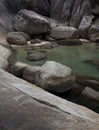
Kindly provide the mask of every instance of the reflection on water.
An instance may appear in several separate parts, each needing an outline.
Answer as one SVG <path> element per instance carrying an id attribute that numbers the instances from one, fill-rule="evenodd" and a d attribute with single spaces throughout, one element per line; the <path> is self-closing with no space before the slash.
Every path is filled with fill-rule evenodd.
<path id="1" fill-rule="evenodd" d="M 13 57 L 11 59 L 14 64 L 17 61 L 21 61 L 27 63 L 31 65 L 43 65 L 47 60 L 51 60 L 62 63 L 63 64 L 67 66 L 71 67 L 74 73 L 79 74 L 85 76 L 90 76 L 96 78 L 96 77 L 99 78 L 99 71 L 97 67 L 93 65 L 82 62 L 82 61 L 87 60 L 94 59 L 98 59 L 99 57 L 99 49 L 97 49 L 95 44 L 93 43 L 89 43 L 91 44 L 86 43 L 86 44 L 78 46 L 62 46 L 52 49 L 47 50 L 46 57 L 47 55 L 47 59 L 40 61 L 28 61 L 26 58 L 26 53 L 27 53 L 24 48 L 21 48 L 17 47 L 15 52 L 13 53 Z"/>

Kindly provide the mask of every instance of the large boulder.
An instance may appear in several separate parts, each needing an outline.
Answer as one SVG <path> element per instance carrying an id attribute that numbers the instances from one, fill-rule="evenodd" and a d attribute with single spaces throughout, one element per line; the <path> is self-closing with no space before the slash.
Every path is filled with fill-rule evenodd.
<path id="1" fill-rule="evenodd" d="M 10 44 L 17 45 L 25 45 L 27 43 L 25 42 L 31 39 L 29 35 L 23 32 L 11 32 L 7 34 L 7 40 Z"/>
<path id="2" fill-rule="evenodd" d="M 50 36 L 56 39 L 74 39 L 79 37 L 79 35 L 77 29 L 73 27 L 64 26 L 62 25 L 61 27 L 61 25 L 57 27 L 53 27 L 53 29 L 51 31 Z"/>
<path id="3" fill-rule="evenodd" d="M 37 73 L 36 84 L 40 86 L 42 88 L 48 91 L 52 91 L 57 93 L 64 92 L 70 90 L 70 89 L 75 86 L 73 86 L 75 82 L 75 78 L 72 74 L 72 70 L 68 67 L 65 66 L 59 63 L 52 61 L 47 61 L 40 69 Z"/>
<path id="4" fill-rule="evenodd" d="M 13 19 L 13 29 L 16 31 L 20 31 L 25 32 L 31 35 L 36 35 L 49 32 L 50 27 L 49 22 L 46 18 L 32 11 L 31 11 L 24 9 L 20 11 L 19 11 Z"/>

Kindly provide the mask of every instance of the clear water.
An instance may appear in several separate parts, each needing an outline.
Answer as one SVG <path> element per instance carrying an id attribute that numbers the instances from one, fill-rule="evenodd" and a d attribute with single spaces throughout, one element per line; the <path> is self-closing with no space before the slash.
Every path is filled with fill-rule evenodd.
<path id="1" fill-rule="evenodd" d="M 22 47 L 16 47 L 16 48 L 11 59 L 11 62 L 16 63 L 14 62 L 19 61 L 32 65 L 39 65 L 39 66 L 43 65 L 46 61 L 51 60 L 61 63 L 72 68 L 73 72 L 76 74 L 84 76 L 88 76 L 96 78 L 99 78 L 99 71 L 98 67 L 95 66 L 87 63 L 82 62 L 85 60 L 95 59 L 99 59 L 99 48 L 98 50 L 95 44 L 96 43 L 89 43 L 91 44 L 86 43 L 86 44 L 78 46 L 60 46 L 56 48 L 52 49 L 46 50 L 48 52 L 44 54 L 48 57 L 44 60 L 40 61 L 28 61 L 26 58 L 27 51 Z"/>

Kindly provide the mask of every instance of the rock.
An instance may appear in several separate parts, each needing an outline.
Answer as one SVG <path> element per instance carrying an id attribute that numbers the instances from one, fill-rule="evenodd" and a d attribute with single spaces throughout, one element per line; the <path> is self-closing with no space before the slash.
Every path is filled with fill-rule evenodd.
<path id="1" fill-rule="evenodd" d="M 0 46 L 0 68 L 7 69 L 8 65 L 9 65 L 8 61 L 7 61 L 11 54 L 11 51 L 10 50 L 6 48 L 1 45 Z"/>
<path id="2" fill-rule="evenodd" d="M 85 77 L 81 76 L 76 76 L 76 81 L 82 86 L 86 87 L 87 86 L 97 91 L 99 91 L 99 81 L 95 79 L 90 77 L 87 77 L 83 76 Z"/>
<path id="3" fill-rule="evenodd" d="M 7 42 L 8 42 L 13 45 L 25 45 L 27 40 L 30 40 L 30 36 L 27 34 L 23 32 L 11 32 L 7 34 Z"/>
<path id="4" fill-rule="evenodd" d="M 89 37 L 91 41 L 95 41 L 96 40 L 94 36 L 94 34 L 97 38 L 97 34 L 99 37 L 99 19 L 97 19 L 94 23 L 94 25 L 93 23 L 89 30 Z M 92 35 L 93 35 L 93 36 L 92 37 Z"/>
<path id="5" fill-rule="evenodd" d="M 42 88 L 48 91 L 52 91 L 57 93 L 64 92 L 70 90 L 70 89 L 75 86 L 73 86 L 75 82 L 75 78 L 72 74 L 72 72 L 70 68 L 63 65 L 59 63 L 52 61 L 47 61 L 40 69 L 37 74 L 36 84 L 40 86 Z"/>
<path id="6" fill-rule="evenodd" d="M 37 72 L 39 71 L 40 67 L 36 66 L 27 66 L 24 71 L 23 75 L 23 79 L 31 83 L 35 83 L 36 79 Z"/>
<path id="7" fill-rule="evenodd" d="M 45 40 L 50 41 L 54 41 L 56 40 L 48 35 L 46 35 L 45 38 Z"/>
<path id="8" fill-rule="evenodd" d="M 25 68 L 29 65 L 24 63 L 17 61 L 19 62 L 16 62 L 12 69 L 12 73 L 16 76 L 21 77 L 23 76 L 23 73 L 25 69 Z"/>
<path id="9" fill-rule="evenodd" d="M 99 33 L 93 33 L 95 34 L 91 34 L 90 37 L 90 41 L 95 42 L 97 42 L 98 44 L 99 38 Z"/>
<path id="10" fill-rule="evenodd" d="M 39 39 L 33 39 L 29 42 L 32 44 L 41 43 L 41 40 Z"/>
<path id="11" fill-rule="evenodd" d="M 95 100 L 93 101 L 99 103 L 99 92 L 96 91 L 91 88 L 87 87 L 82 91 L 82 95 L 87 96 L 85 97 L 91 98 L 91 101 Z"/>
<path id="12" fill-rule="evenodd" d="M 78 45 L 82 45 L 82 42 L 78 39 L 66 39 L 64 40 L 57 40 L 56 43 L 60 45 L 73 46 Z"/>
<path id="13" fill-rule="evenodd" d="M 89 0 L 82 0 L 84 1 L 80 0 L 75 0 L 73 5 L 72 14 L 71 12 L 70 26 L 72 26 L 78 28 L 80 24 L 83 17 L 86 16 L 90 16 L 91 14 L 91 6 Z"/>
<path id="14" fill-rule="evenodd" d="M 17 0 L 15 1 L 11 0 L 7 0 L 9 3 L 12 10 L 14 10 L 18 11 L 22 9 L 32 10 L 35 11 L 40 14 L 43 15 L 49 16 L 50 11 L 49 10 L 49 1 L 47 0 L 42 0 L 44 1 L 40 0 Z"/>
<path id="15" fill-rule="evenodd" d="M 71 11 L 73 7 L 74 0 L 68 0 L 70 1 L 66 0 L 65 1 L 63 0 L 59 1 L 61 0 L 51 0 L 51 7 L 50 11 L 51 17 L 61 22 L 62 23 L 66 23 L 64 24 L 68 25 L 70 19 L 71 13 Z"/>
<path id="16" fill-rule="evenodd" d="M 88 32 L 90 27 L 92 23 L 93 16 L 84 16 L 81 21 L 80 25 L 79 26 L 80 37 L 86 39 L 88 38 Z"/>
<path id="17" fill-rule="evenodd" d="M 49 22 L 46 18 L 32 11 L 26 10 L 25 9 L 20 11 L 19 11 L 13 19 L 13 29 L 16 31 L 20 31 L 25 32 L 31 35 L 36 35 L 49 32 L 50 27 Z"/>
<path id="18" fill-rule="evenodd" d="M 59 27 L 55 27 L 51 30 L 50 35 L 52 38 L 60 40 L 58 39 L 75 39 L 79 37 L 79 35 L 77 29 L 72 27 L 62 26 L 57 26 Z"/>
<path id="19" fill-rule="evenodd" d="M 22 129 L 20 130 L 27 130 L 34 129 L 34 127 L 38 130 L 44 129 L 47 130 L 49 129 L 54 130 L 62 130 L 60 129 L 67 130 L 65 129 L 72 130 L 80 130 L 78 129 L 87 130 L 99 130 L 99 114 L 96 113 L 86 108 L 63 99 L 59 97 L 47 92 L 40 88 L 23 80 L 18 78 L 11 74 L 0 69 L 0 119 L 0 128 L 1 130 L 6 129 L 10 129 L 17 130 L 16 125 L 17 123 L 17 127 Z M 2 120 L 6 122 L 4 124 Z M 13 125 L 12 122 L 12 118 L 13 120 Z"/>
<path id="20" fill-rule="evenodd" d="M 27 55 L 27 59 L 31 61 L 35 61 L 44 60 L 46 57 L 43 53 L 35 51 L 29 53 L 28 51 Z"/>
<path id="21" fill-rule="evenodd" d="M 44 49 L 50 49 L 58 46 L 56 42 L 52 41 L 54 42 L 45 41 L 41 41 L 40 43 L 31 44 L 31 41 L 27 42 L 26 48 L 27 50 L 31 50 Z"/>

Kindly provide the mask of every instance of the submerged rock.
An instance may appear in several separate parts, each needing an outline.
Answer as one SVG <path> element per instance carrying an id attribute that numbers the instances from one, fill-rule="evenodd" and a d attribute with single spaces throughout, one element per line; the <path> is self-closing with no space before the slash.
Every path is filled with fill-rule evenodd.
<path id="1" fill-rule="evenodd" d="M 28 52 L 27 55 L 27 59 L 31 61 L 37 61 L 42 60 L 46 58 L 45 54 L 44 54 L 40 52 L 34 51 L 32 52 Z"/>
<path id="2" fill-rule="evenodd" d="M 19 11 L 13 19 L 13 29 L 16 31 L 20 31 L 25 32 L 31 35 L 36 35 L 49 32 L 50 27 L 49 22 L 46 18 L 32 11 L 26 10 L 25 9 L 20 11 Z"/>
<path id="3" fill-rule="evenodd" d="M 64 92 L 69 90 L 73 87 L 74 87 L 75 80 L 75 76 L 72 75 L 72 70 L 68 67 L 56 62 L 52 61 L 47 61 L 40 69 L 37 74 L 36 83 L 38 85 L 42 88 L 48 91 L 52 91 L 57 93 Z"/>
<path id="4" fill-rule="evenodd" d="M 27 43 L 25 42 L 31 39 L 29 35 L 23 32 L 11 32 L 7 34 L 7 40 L 10 44 L 17 45 L 25 45 Z"/>

